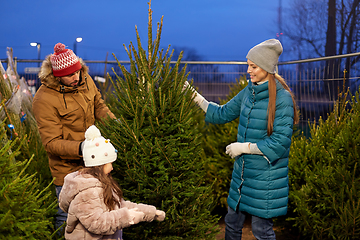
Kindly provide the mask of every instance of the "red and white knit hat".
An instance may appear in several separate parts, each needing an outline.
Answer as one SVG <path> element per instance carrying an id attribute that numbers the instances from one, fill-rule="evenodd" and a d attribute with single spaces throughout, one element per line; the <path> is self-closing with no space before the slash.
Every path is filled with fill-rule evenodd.
<path id="1" fill-rule="evenodd" d="M 54 47 L 54 54 L 52 54 L 50 58 L 52 66 L 53 74 L 54 76 L 59 77 L 66 76 L 75 72 L 81 69 L 81 64 L 78 58 L 71 49 L 65 49 L 65 45 L 61 43 L 57 43 Z"/>

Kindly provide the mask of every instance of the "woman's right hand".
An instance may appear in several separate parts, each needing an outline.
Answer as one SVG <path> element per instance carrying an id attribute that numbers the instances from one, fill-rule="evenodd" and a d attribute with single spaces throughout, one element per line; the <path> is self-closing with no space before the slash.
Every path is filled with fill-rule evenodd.
<path id="1" fill-rule="evenodd" d="M 188 87 L 192 92 L 194 90 L 190 85 L 188 81 L 185 81 L 182 89 L 182 92 L 186 90 Z"/>
<path id="2" fill-rule="evenodd" d="M 194 102 L 206 113 L 208 106 L 208 101 L 199 93 L 190 85 L 188 81 L 185 81 L 183 86 L 182 91 L 186 91 L 184 90 L 188 89 L 193 92 L 193 93 L 192 97 L 194 98 Z"/>

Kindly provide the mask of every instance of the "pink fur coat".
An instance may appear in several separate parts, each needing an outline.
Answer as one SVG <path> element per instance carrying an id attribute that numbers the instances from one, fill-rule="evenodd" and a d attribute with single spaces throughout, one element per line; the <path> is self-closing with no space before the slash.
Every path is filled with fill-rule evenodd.
<path id="1" fill-rule="evenodd" d="M 144 221 L 151 221 L 155 218 L 156 210 L 154 206 L 142 204 L 138 204 L 122 199 L 120 201 L 120 208 L 116 207 L 116 209 L 111 211 L 108 210 L 104 202 L 102 195 L 103 190 L 101 182 L 99 180 L 88 174 L 81 174 L 78 172 L 74 172 L 67 175 L 64 180 L 64 184 L 59 197 L 59 206 L 63 211 L 68 213 L 67 223 L 65 230 L 65 238 L 69 240 L 76 239 L 76 240 L 83 239 L 89 240 L 98 239 L 121 239 L 122 230 L 120 229 L 131 226 L 130 222 L 133 220 L 130 215 L 129 209 L 137 208 L 140 211 L 145 212 Z"/>

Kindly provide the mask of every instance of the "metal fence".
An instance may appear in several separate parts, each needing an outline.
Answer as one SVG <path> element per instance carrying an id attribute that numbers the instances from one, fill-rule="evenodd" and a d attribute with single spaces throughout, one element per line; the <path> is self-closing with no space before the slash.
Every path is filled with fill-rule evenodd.
<path id="1" fill-rule="evenodd" d="M 360 53 L 354 53 L 352 54 L 340 55 L 336 56 L 284 62 L 279 63 L 278 70 L 279 74 L 283 76 L 294 93 L 300 113 L 300 122 L 299 126 L 307 135 L 308 129 L 308 121 L 312 122 L 318 120 L 320 116 L 325 119 L 328 113 L 332 110 L 334 102 L 337 98 L 339 93 L 343 90 L 343 86 L 354 94 L 359 88 L 360 71 L 359 64 Z M 246 75 L 247 67 L 247 62 L 219 62 L 183 61 L 183 66 L 187 65 L 186 69 L 189 73 L 189 79 L 192 79 L 194 84 L 205 98 L 210 101 L 218 102 L 228 96 L 231 84 L 236 83 L 236 79 Z M 40 64 L 40 60 L 20 60 L 15 58 L 16 65 L 18 74 L 24 77 L 28 84 L 33 94 L 40 85 L 37 75 Z M 104 78 L 108 73 L 115 79 L 114 70 L 118 75 L 122 75 L 116 61 L 85 61 L 89 68 L 89 72 L 93 79 L 100 77 Z M 130 65 L 129 61 L 120 61 L 120 63 L 128 69 Z M 1 61 L 6 64 L 6 59 Z"/>
<path id="2" fill-rule="evenodd" d="M 333 111 L 334 102 L 338 99 L 339 93 L 349 89 L 351 94 L 355 94 L 359 89 L 360 71 L 360 53 L 355 53 L 351 54 L 341 55 L 336 56 L 310 59 L 287 62 L 283 62 L 279 64 L 279 72 L 287 81 L 295 96 L 300 112 L 300 122 L 299 126 L 308 134 L 308 121 L 312 122 L 317 121 L 321 117 L 325 120 L 329 112 Z"/>

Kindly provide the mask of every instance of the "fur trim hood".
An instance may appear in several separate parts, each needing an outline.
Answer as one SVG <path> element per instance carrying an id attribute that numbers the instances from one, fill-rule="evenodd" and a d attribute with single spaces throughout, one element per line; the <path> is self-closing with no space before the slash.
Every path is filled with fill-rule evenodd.
<path id="1" fill-rule="evenodd" d="M 51 54 L 46 57 L 41 66 L 40 71 L 38 75 L 41 82 L 43 84 L 50 88 L 57 90 L 59 90 L 61 85 L 60 82 L 56 79 L 58 78 L 54 76 L 53 73 L 51 62 L 50 60 Z M 84 61 L 80 58 L 79 59 L 82 67 L 81 70 L 82 76 L 84 76 L 88 74 L 88 67 L 86 66 Z M 80 81 L 82 81 L 81 78 Z"/>
<path id="2" fill-rule="evenodd" d="M 102 183 L 91 175 L 89 174 L 81 174 L 77 171 L 69 174 L 64 178 L 64 186 L 62 187 L 67 188 L 63 191 L 61 192 L 66 192 L 66 194 L 61 194 L 60 197 L 61 198 L 59 202 L 60 202 L 61 206 L 60 207 L 66 212 L 68 212 L 69 206 L 72 201 L 76 196 L 79 193 L 90 188 L 94 188 L 97 187 L 102 188 Z"/>

